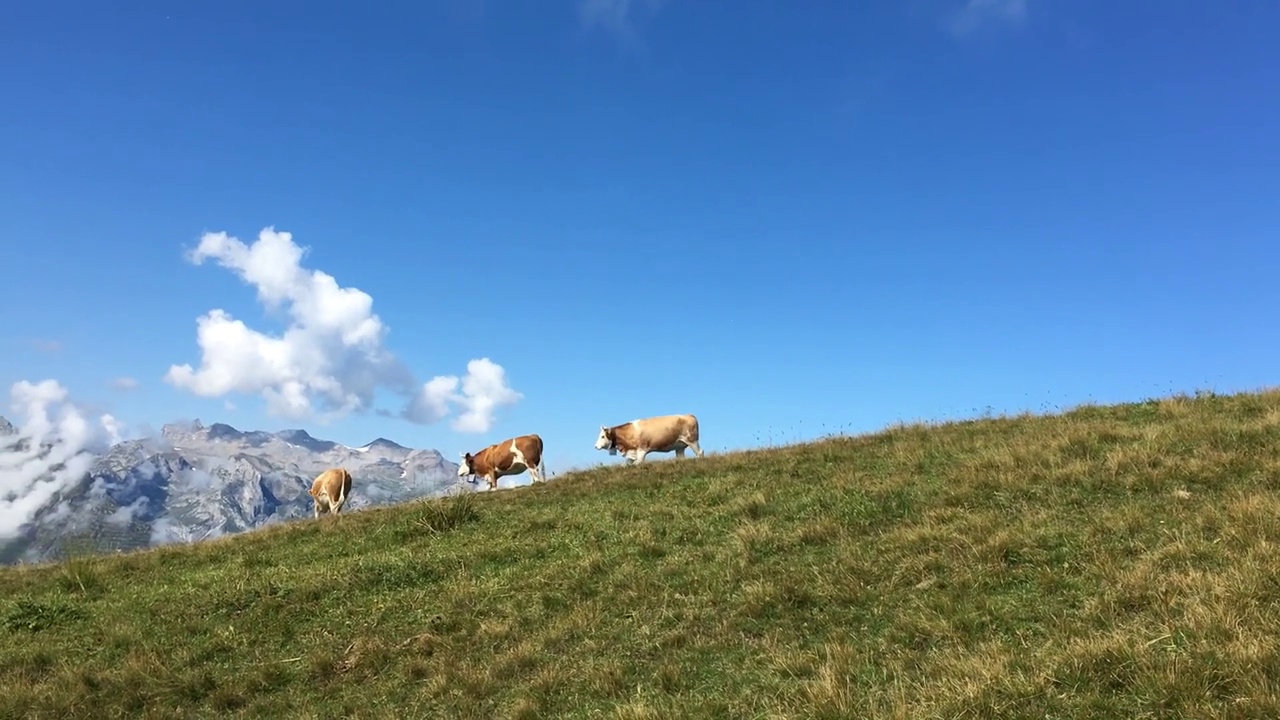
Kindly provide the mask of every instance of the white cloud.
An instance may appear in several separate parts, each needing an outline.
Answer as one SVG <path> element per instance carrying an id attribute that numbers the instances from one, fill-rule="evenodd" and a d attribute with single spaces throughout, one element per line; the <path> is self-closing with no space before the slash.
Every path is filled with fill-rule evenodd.
<path id="1" fill-rule="evenodd" d="M 120 526 L 126 526 L 143 516 L 145 512 L 149 509 L 150 500 L 146 495 L 140 496 L 127 506 L 119 506 L 111 513 L 105 516 L 104 521 L 107 523 Z"/>
<path id="2" fill-rule="evenodd" d="M 372 296 L 356 288 L 339 286 L 333 275 L 301 267 L 305 250 L 293 242 L 292 235 L 267 226 L 250 246 L 223 232 L 205 234 L 187 259 L 198 266 L 210 258 L 255 288 L 259 301 L 269 310 L 286 309 L 291 323 L 280 336 L 270 335 L 254 329 L 217 307 L 197 319 L 197 340 L 202 355 L 199 369 L 187 364 L 171 366 L 164 381 L 202 397 L 220 397 L 231 393 L 260 394 L 266 401 L 268 414 L 297 420 L 318 415 L 321 422 L 349 413 L 372 410 L 376 388 L 383 387 L 407 400 L 400 416 L 413 422 L 433 423 L 447 416 L 451 403 L 460 406 L 463 413 L 453 426 L 463 432 L 486 432 L 492 424 L 495 408 L 518 401 L 520 395 L 505 385 L 503 368 L 486 359 L 470 362 L 461 395 L 446 387 L 449 377 L 438 377 L 419 388 L 411 371 L 385 347 L 387 328 L 372 308 Z"/>
<path id="3" fill-rule="evenodd" d="M 405 417 L 411 421 L 427 424 L 439 421 L 449 413 L 449 401 L 460 382 L 456 376 L 437 376 L 424 384 L 416 397 L 412 399 L 404 412 Z"/>
<path id="4" fill-rule="evenodd" d="M 109 414 L 104 414 L 100 416 L 99 421 L 105 433 L 102 438 L 109 445 L 113 445 L 122 441 L 124 428 L 123 424 L 113 416 Z"/>
<path id="5" fill-rule="evenodd" d="M 131 391 L 137 389 L 141 383 L 134 378 L 125 376 L 116 378 L 111 383 L 114 388 L 123 391 Z"/>
<path id="6" fill-rule="evenodd" d="M 453 376 L 437 376 L 424 385 L 420 393 L 408 410 L 409 414 L 420 413 L 423 418 L 441 419 L 446 413 L 450 403 L 460 406 L 463 410 L 450 425 L 459 432 L 484 433 L 493 425 L 497 408 L 514 404 L 523 398 L 522 394 L 510 388 L 506 382 L 504 369 L 486 357 L 468 361 L 466 377 L 460 378 Z"/>
<path id="7" fill-rule="evenodd" d="M 172 485 L 189 490 L 206 491 L 216 486 L 219 482 L 210 472 L 193 467 L 177 471 L 171 481 Z"/>
<path id="8" fill-rule="evenodd" d="M 15 416 L 17 435 L 0 436 L 0 541 L 10 539 L 61 491 L 72 487 L 85 477 L 97 454 L 119 439 L 120 424 L 111 415 L 102 415 L 95 422 L 88 419 L 69 399 L 67 389 L 51 378 L 35 384 L 21 380 L 11 387 L 11 409 Z"/>
<path id="9" fill-rule="evenodd" d="M 224 409 L 228 412 L 234 412 L 237 406 L 230 400 L 226 400 L 224 403 Z"/>
<path id="10" fill-rule="evenodd" d="M 983 24 L 990 21 L 999 21 L 1008 23 L 1019 24 L 1026 20 L 1027 12 L 1027 0 L 968 0 L 954 17 L 949 27 L 954 35 L 965 35 L 973 31 Z"/>

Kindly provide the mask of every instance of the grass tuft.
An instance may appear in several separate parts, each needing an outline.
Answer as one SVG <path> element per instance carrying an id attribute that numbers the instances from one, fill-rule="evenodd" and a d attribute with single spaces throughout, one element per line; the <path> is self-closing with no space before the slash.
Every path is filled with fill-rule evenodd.
<path id="1" fill-rule="evenodd" d="M 398 526 L 397 539 L 406 540 L 417 534 L 438 535 L 456 529 L 479 519 L 479 514 L 475 500 L 475 495 L 471 493 L 465 493 L 449 497 L 420 501 L 408 523 L 400 523 Z"/>
<path id="2" fill-rule="evenodd" d="M 22 599 L 11 603 L 9 609 L 4 615 L 3 626 L 11 632 L 27 632 L 36 633 L 56 627 L 72 625 L 86 618 L 87 614 L 83 607 L 55 599 L 44 602 L 40 602 L 27 599 Z"/>

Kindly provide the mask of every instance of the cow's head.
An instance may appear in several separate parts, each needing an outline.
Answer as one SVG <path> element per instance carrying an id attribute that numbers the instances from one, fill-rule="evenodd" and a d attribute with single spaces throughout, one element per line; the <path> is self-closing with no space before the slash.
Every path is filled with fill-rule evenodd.
<path id="1" fill-rule="evenodd" d="M 461 457 L 457 472 L 458 477 L 474 476 L 473 461 L 473 455 L 468 452 L 460 453 Z M 473 477 L 469 477 L 467 482 L 475 482 Z"/>
<path id="2" fill-rule="evenodd" d="M 611 455 L 616 454 L 615 439 L 612 430 L 602 425 L 600 428 L 600 433 L 595 443 L 594 447 L 598 450 L 608 450 Z"/>

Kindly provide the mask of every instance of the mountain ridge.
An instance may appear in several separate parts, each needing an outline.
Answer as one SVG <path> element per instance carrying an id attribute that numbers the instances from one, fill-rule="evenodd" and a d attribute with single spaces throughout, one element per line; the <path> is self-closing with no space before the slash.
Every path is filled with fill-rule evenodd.
<path id="1" fill-rule="evenodd" d="M 316 437 L 303 428 L 287 428 L 279 431 L 243 430 L 223 422 L 204 423 L 198 419 L 166 423 L 157 434 L 120 441 L 94 457 L 88 471 L 36 510 L 12 540 L 0 539 L 0 564 L 46 561 L 71 551 L 96 553 L 140 548 L 249 531 L 272 524 L 310 517 L 313 509 L 307 491 L 313 478 L 327 467 L 345 466 L 355 478 L 352 496 L 343 512 L 475 488 L 456 477 L 457 464 L 449 461 L 436 449 L 407 447 L 381 436 L 358 448 Z M 19 433 L 12 423 L 0 416 L 0 436 L 11 437 Z"/>

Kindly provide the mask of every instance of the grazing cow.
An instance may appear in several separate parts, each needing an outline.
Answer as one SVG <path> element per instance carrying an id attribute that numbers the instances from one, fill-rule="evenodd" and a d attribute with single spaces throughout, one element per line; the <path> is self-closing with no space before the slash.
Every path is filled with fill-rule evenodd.
<path id="1" fill-rule="evenodd" d="M 629 464 L 642 463 L 649 452 L 675 452 L 677 458 L 685 458 L 685 448 L 691 449 L 699 458 L 704 455 L 699 445 L 699 422 L 693 414 L 679 414 L 638 419 L 612 427 L 602 426 L 594 448 L 608 451 L 611 456 L 621 451 Z"/>
<path id="2" fill-rule="evenodd" d="M 545 482 L 545 469 L 542 462 L 543 440 L 536 434 L 529 434 L 508 439 L 485 448 L 475 453 L 464 453 L 457 472 L 457 476 L 479 475 L 486 479 L 489 490 L 496 490 L 498 478 L 518 474 L 527 471 L 534 482 Z"/>
<path id="3" fill-rule="evenodd" d="M 338 467 L 325 470 L 314 479 L 309 492 L 314 501 L 314 516 L 317 520 L 322 512 L 330 512 L 337 515 L 348 499 L 352 483 L 352 475 L 344 468 Z"/>

